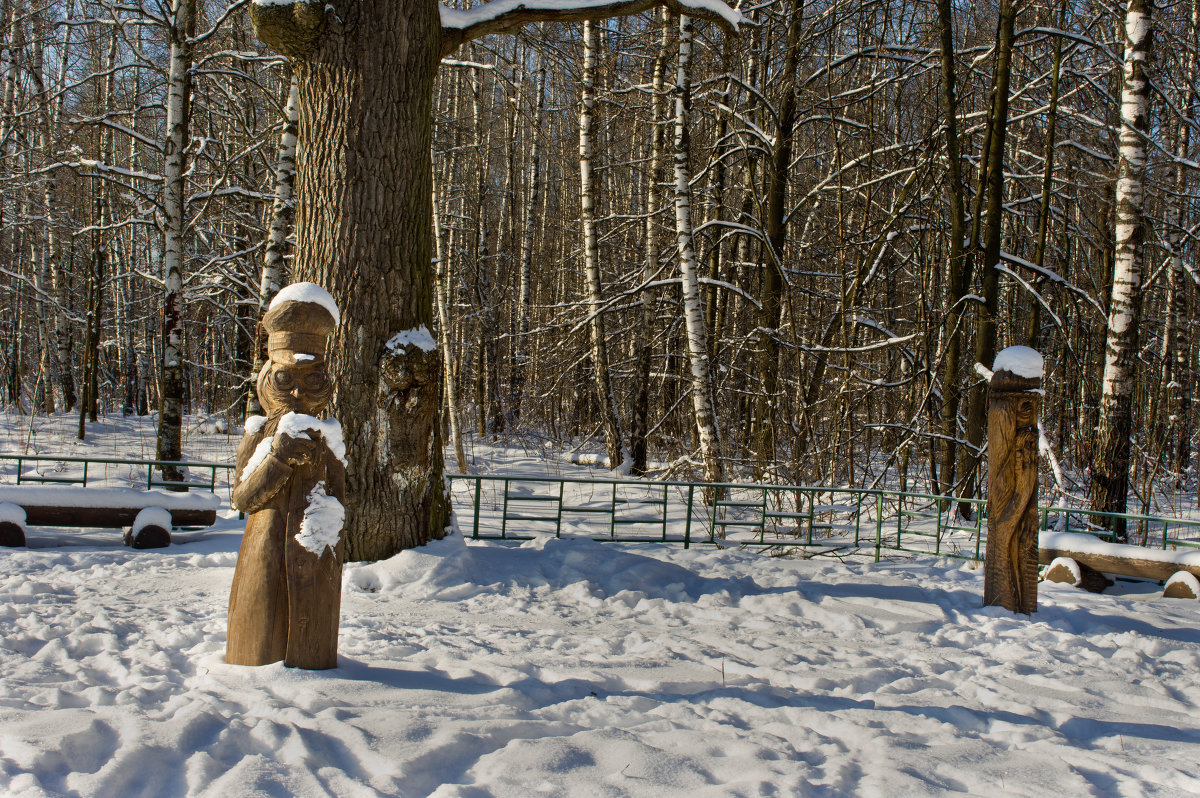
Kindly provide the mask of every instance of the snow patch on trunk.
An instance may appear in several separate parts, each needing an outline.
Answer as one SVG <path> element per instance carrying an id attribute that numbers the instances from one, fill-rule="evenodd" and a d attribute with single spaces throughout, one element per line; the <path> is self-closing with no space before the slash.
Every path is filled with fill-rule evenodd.
<path id="1" fill-rule="evenodd" d="M 437 351 L 437 343 L 425 325 L 421 325 L 415 328 L 408 329 L 394 335 L 386 344 L 387 350 L 394 352 L 410 346 L 415 346 L 426 352 Z"/>

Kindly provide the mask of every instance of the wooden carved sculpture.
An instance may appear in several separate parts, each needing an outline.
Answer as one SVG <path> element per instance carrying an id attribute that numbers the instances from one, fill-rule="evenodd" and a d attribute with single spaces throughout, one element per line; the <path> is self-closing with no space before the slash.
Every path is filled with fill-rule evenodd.
<path id="1" fill-rule="evenodd" d="M 281 290 L 264 317 L 269 359 L 258 376 L 257 392 L 267 417 L 250 417 L 239 447 L 232 502 L 249 515 L 230 594 L 226 661 L 231 664 L 262 665 L 283 660 L 286 666 L 313 669 L 336 668 L 343 548 L 345 469 L 344 449 L 339 422 L 315 418 L 328 404 L 334 391 L 325 364 L 326 341 L 338 324 L 337 306 L 324 290 L 312 283 L 298 283 Z"/>
<path id="2" fill-rule="evenodd" d="M 1019 374 L 1004 368 L 1006 350 L 997 358 L 995 371 L 991 379 L 988 424 L 988 474 L 987 497 L 988 532 L 985 567 L 984 606 L 1000 605 L 1011 611 L 1029 614 L 1037 610 L 1038 539 L 1037 534 L 1038 443 L 1038 417 L 1041 359 L 1036 352 L 1019 347 L 1037 358 L 1037 376 L 1025 369 Z"/>

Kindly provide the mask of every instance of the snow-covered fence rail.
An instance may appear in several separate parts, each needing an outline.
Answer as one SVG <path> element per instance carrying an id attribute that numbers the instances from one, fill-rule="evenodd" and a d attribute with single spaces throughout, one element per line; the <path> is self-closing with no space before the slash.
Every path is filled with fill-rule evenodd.
<path id="1" fill-rule="evenodd" d="M 812 486 L 759 485 L 450 474 L 452 500 L 465 535 L 475 539 L 523 540 L 542 535 L 628 542 L 715 543 L 755 546 L 801 547 L 811 554 L 857 552 L 879 558 L 887 551 L 981 560 L 987 530 L 985 501 L 911 492 Z M 1140 526 L 1145 543 L 1164 549 L 1200 548 L 1200 521 L 1131 515 L 1125 517 Z M 1061 507 L 1038 508 L 1042 530 L 1085 532 L 1101 538 L 1109 531 L 1090 521 L 1104 513 Z M 962 520 L 954 509 L 959 502 L 973 506 L 971 521 Z M 705 503 L 705 495 L 722 495 L 720 501 Z"/>

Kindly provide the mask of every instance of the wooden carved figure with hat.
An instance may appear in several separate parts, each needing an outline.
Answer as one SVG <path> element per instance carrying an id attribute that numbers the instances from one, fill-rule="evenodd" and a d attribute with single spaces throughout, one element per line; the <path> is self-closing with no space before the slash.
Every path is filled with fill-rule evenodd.
<path id="1" fill-rule="evenodd" d="M 271 303 L 262 321 L 266 333 L 269 358 L 257 378 L 257 393 L 267 416 L 248 417 L 238 451 L 232 496 L 234 505 L 248 515 L 230 595 L 226 662 L 241 665 L 264 665 L 282 660 L 286 666 L 313 669 L 336 668 L 343 554 L 345 451 L 339 422 L 316 417 L 328 406 L 333 390 L 325 359 L 327 341 L 339 323 L 338 308 L 328 293 L 313 283 L 296 283 L 282 290 Z"/>

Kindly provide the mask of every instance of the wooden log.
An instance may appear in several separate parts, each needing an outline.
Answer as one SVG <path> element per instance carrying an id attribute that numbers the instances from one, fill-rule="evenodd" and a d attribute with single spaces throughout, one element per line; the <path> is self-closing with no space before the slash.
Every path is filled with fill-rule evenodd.
<path id="1" fill-rule="evenodd" d="M 27 515 L 27 526 L 38 526 L 118 528 L 131 526 L 144 507 L 64 507 L 29 505 L 21 504 Z M 216 509 L 170 509 L 173 526 L 210 526 L 216 522 Z"/>
<path id="2" fill-rule="evenodd" d="M 161 548 L 169 546 L 171 542 L 170 530 L 155 524 L 148 524 L 136 530 L 129 528 L 124 535 L 124 544 L 136 549 L 142 549 Z"/>
<path id="3" fill-rule="evenodd" d="M 24 530 L 20 525 L 10 521 L 0 522 L 0 546 L 7 547 L 22 547 L 26 545 Z"/>
<path id="4" fill-rule="evenodd" d="M 1179 571 L 1186 571 L 1200 578 L 1200 566 L 1179 564 L 1171 561 L 1157 560 L 1137 556 L 1139 551 L 1144 551 L 1141 547 L 1126 545 L 1122 549 L 1129 549 L 1129 555 L 1083 553 L 1056 549 L 1042 548 L 1038 550 L 1038 559 L 1043 564 L 1048 564 L 1058 557 L 1070 558 L 1081 564 L 1098 571 L 1111 574 L 1164 581 Z"/>
<path id="5" fill-rule="evenodd" d="M 1195 576 L 1189 572 L 1184 572 L 1173 576 L 1164 587 L 1163 598 L 1200 599 L 1200 584 L 1197 584 L 1197 580 L 1188 576 Z"/>
<path id="6" fill-rule="evenodd" d="M 1038 415 L 1040 378 L 1024 377 L 1005 369 L 997 369 L 991 377 L 988 422 L 988 473 L 987 496 L 988 531 L 985 561 L 984 606 L 999 605 L 1013 612 L 1034 613 L 1037 607 L 1038 540 L 1037 536 L 1038 440 Z M 997 359 L 997 366 L 1005 354 L 1006 350 Z"/>
<path id="7" fill-rule="evenodd" d="M 1103 574 L 1090 567 L 1071 558 L 1059 557 L 1052 560 L 1049 567 L 1043 574 L 1043 579 L 1047 581 L 1070 584 L 1094 593 L 1100 593 L 1114 583 Z"/>

